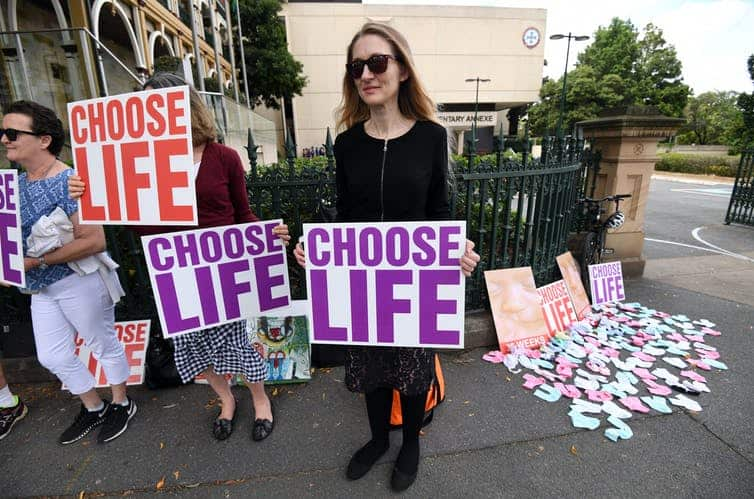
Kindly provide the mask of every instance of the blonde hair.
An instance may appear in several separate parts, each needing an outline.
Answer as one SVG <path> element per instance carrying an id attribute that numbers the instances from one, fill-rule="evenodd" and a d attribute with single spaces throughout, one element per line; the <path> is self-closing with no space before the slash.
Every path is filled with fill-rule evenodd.
<path id="1" fill-rule="evenodd" d="M 408 43 L 404 36 L 393 27 L 380 23 L 369 22 L 363 25 L 353 38 L 347 49 L 347 63 L 352 62 L 352 53 L 355 43 L 363 36 L 371 34 L 381 37 L 391 45 L 394 57 L 404 68 L 408 76 L 406 80 L 400 83 L 398 98 L 399 110 L 404 117 L 419 121 L 424 120 L 439 123 L 436 113 L 436 107 L 418 76 Z M 354 80 L 346 71 L 343 78 L 343 88 L 341 102 L 336 112 L 338 131 L 349 128 L 359 122 L 364 121 L 370 118 L 370 112 L 368 107 L 359 96 Z"/>
<path id="2" fill-rule="evenodd" d="M 189 85 L 189 91 L 191 115 L 192 135 L 193 147 L 216 141 L 216 132 L 215 121 L 211 113 L 200 94 L 196 91 L 194 87 Z M 151 77 L 143 84 L 143 88 L 165 88 L 185 85 L 187 84 L 183 78 L 175 73 L 167 72 L 158 72 Z"/>
<path id="3" fill-rule="evenodd" d="M 214 118 L 200 95 L 193 87 L 189 87 L 191 115 L 192 143 L 195 147 L 204 144 L 216 141 L 216 131 Z"/>

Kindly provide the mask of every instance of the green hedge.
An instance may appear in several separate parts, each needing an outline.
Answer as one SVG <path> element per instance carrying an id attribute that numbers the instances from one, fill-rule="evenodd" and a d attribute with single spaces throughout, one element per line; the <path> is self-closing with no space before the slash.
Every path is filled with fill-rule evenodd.
<path id="1" fill-rule="evenodd" d="M 697 154 L 675 153 L 671 153 L 662 154 L 655 166 L 655 170 L 685 173 L 713 175 L 731 177 L 735 177 L 740 159 L 738 156 L 716 156 Z"/>

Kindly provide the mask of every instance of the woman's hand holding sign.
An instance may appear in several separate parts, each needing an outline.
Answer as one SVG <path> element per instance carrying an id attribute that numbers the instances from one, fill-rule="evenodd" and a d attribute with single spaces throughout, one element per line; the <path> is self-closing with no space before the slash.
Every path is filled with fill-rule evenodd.
<path id="1" fill-rule="evenodd" d="M 467 277 L 469 277 L 476 267 L 480 259 L 479 254 L 472 250 L 475 246 L 473 241 L 466 239 L 466 246 L 464 254 L 460 259 L 460 263 L 462 270 L 463 274 Z"/>

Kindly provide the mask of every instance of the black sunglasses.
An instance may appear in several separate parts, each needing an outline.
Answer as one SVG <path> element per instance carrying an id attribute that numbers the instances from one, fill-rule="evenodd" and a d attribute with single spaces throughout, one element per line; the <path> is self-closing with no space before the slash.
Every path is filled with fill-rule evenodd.
<path id="1" fill-rule="evenodd" d="M 387 69 L 390 58 L 398 62 L 398 58 L 388 54 L 376 54 L 365 60 L 356 59 L 346 64 L 346 68 L 350 76 L 354 79 L 360 79 L 362 76 L 365 64 L 373 74 L 383 74 Z"/>
<path id="2" fill-rule="evenodd" d="M 41 134 L 30 131 L 20 130 L 9 128 L 4 129 L 0 128 L 0 139 L 4 135 L 6 135 L 9 141 L 13 142 L 17 140 L 19 134 L 24 134 L 36 136 L 40 136 Z"/>

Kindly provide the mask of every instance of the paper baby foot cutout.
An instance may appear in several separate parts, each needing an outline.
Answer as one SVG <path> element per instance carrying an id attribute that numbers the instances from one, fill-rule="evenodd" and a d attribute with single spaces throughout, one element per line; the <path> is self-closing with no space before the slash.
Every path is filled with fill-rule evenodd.
<path id="1" fill-rule="evenodd" d="M 648 345 L 644 347 L 642 351 L 645 353 L 656 357 L 665 355 L 665 351 L 664 349 Z"/>
<path id="2" fill-rule="evenodd" d="M 484 360 L 491 363 L 501 363 L 505 362 L 505 358 L 508 357 L 503 354 L 500 351 L 496 350 L 495 351 L 491 351 L 483 355 L 482 358 Z M 512 368 L 506 365 L 510 370 Z M 516 358 L 511 355 L 514 359 Z M 514 362 L 517 364 L 517 361 Z M 515 363 L 514 366 L 515 368 Z"/>
<path id="3" fill-rule="evenodd" d="M 528 373 L 522 375 L 526 381 L 522 386 L 527 389 L 531 390 L 545 383 L 545 379 L 542 377 L 538 377 Z"/>
<path id="4" fill-rule="evenodd" d="M 557 390 L 558 389 L 563 396 L 573 399 L 577 399 L 581 397 L 581 392 L 574 385 L 568 384 L 558 383 L 553 384 Z"/>
<path id="5" fill-rule="evenodd" d="M 593 413 L 598 414 L 602 412 L 602 404 L 598 404 L 586 401 L 582 399 L 574 399 L 570 407 L 574 410 L 584 413 Z"/>
<path id="6" fill-rule="evenodd" d="M 631 372 L 621 371 L 616 373 L 615 378 L 621 383 L 634 385 L 638 382 L 638 378 Z"/>
<path id="7" fill-rule="evenodd" d="M 645 413 L 649 413 L 649 408 L 644 405 L 638 397 L 632 396 L 619 399 L 619 402 L 629 409 L 636 412 Z"/>
<path id="8" fill-rule="evenodd" d="M 672 413 L 672 409 L 667 405 L 667 401 L 664 397 L 656 396 L 644 396 L 640 399 L 645 403 L 651 408 L 656 411 L 664 414 L 668 414 Z"/>
<path id="9" fill-rule="evenodd" d="M 606 419 L 607 421 L 614 426 L 611 428 L 607 428 L 604 433 L 607 438 L 614 442 L 620 439 L 629 439 L 633 436 L 633 432 L 627 424 L 617 417 L 612 416 Z"/>
<path id="10" fill-rule="evenodd" d="M 679 382 L 679 378 L 665 369 L 663 368 L 658 368 L 654 370 L 653 369 L 652 374 L 662 379 L 667 382 Z"/>
<path id="11" fill-rule="evenodd" d="M 635 368 L 631 371 L 640 378 L 645 379 L 651 380 L 655 380 L 658 378 L 653 375 L 645 368 Z"/>
<path id="12" fill-rule="evenodd" d="M 716 360 L 720 358 L 720 353 L 716 351 L 707 351 L 699 349 L 697 349 L 699 356 L 706 360 L 704 361 L 711 360 Z"/>
<path id="13" fill-rule="evenodd" d="M 694 359 L 688 359 L 688 362 L 692 365 L 700 369 L 708 371 L 712 371 L 709 363 L 702 360 Z"/>
<path id="14" fill-rule="evenodd" d="M 643 381 L 647 386 L 650 393 L 654 395 L 666 396 L 671 394 L 672 390 L 669 387 L 657 384 L 653 381 L 645 379 L 641 381 Z"/>
<path id="15" fill-rule="evenodd" d="M 707 365 L 711 367 L 716 369 L 727 370 L 728 368 L 726 364 L 717 360 L 709 358 L 708 358 L 703 361 L 707 364 Z"/>
<path id="16" fill-rule="evenodd" d="M 598 390 L 600 386 L 597 380 L 584 378 L 579 376 L 574 378 L 574 385 L 579 388 L 585 390 Z"/>
<path id="17" fill-rule="evenodd" d="M 686 377 L 694 381 L 702 383 L 706 383 L 706 378 L 699 374 L 694 371 L 682 371 L 680 372 L 681 376 L 682 376 Z"/>
<path id="18" fill-rule="evenodd" d="M 656 357 L 653 356 L 644 352 L 633 352 L 631 355 L 643 361 L 652 362 L 656 361 Z"/>
<path id="19" fill-rule="evenodd" d="M 683 369 L 687 368 L 688 364 L 681 359 L 677 357 L 667 357 L 667 356 L 662 358 L 662 360 L 671 365 L 678 368 Z"/>
<path id="20" fill-rule="evenodd" d="M 533 393 L 537 397 L 548 402 L 554 402 L 558 401 L 561 397 L 560 391 L 553 387 L 545 383 L 545 384 L 540 385 L 538 389 Z"/>
<path id="21" fill-rule="evenodd" d="M 597 418 L 589 417 L 575 410 L 571 410 L 568 414 L 570 416 L 572 424 L 575 428 L 581 428 L 590 430 L 594 430 L 598 428 L 600 424 L 600 420 Z"/>
<path id="22" fill-rule="evenodd" d="M 613 399 L 613 395 L 608 392 L 601 390 L 586 390 L 587 397 L 590 401 L 599 402 L 609 401 Z"/>
<path id="23" fill-rule="evenodd" d="M 631 417 L 631 413 L 628 411 L 618 406 L 615 402 L 611 401 L 605 401 L 602 405 L 602 411 L 612 416 L 622 419 L 627 419 Z"/>
<path id="24" fill-rule="evenodd" d="M 675 398 L 669 398 L 668 400 L 671 404 L 685 408 L 691 411 L 698 412 L 702 411 L 701 406 L 695 401 L 679 393 Z"/>

